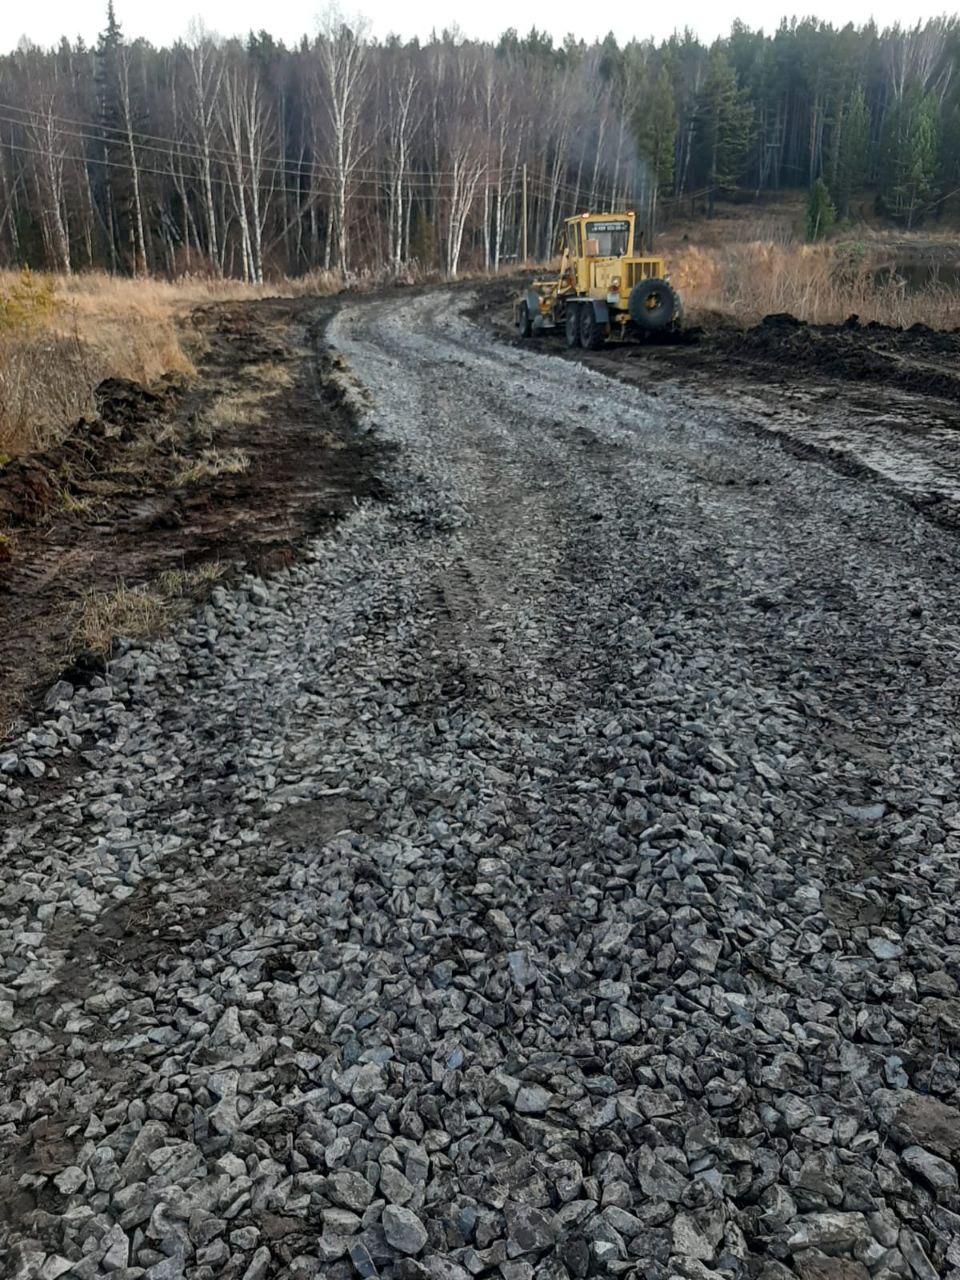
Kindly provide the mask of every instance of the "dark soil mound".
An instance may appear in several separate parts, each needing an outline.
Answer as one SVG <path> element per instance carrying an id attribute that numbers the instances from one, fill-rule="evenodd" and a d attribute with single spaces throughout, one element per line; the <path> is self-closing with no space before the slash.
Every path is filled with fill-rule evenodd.
<path id="1" fill-rule="evenodd" d="M 137 426 L 152 419 L 169 407 L 171 400 L 182 392 L 182 384 L 179 379 L 169 376 L 160 380 L 154 387 L 149 389 L 138 382 L 121 378 L 109 378 L 104 380 L 95 388 L 94 397 L 98 412 L 104 421 L 115 426 Z"/>
<path id="2" fill-rule="evenodd" d="M 872 323 L 863 327 L 855 315 L 840 325 L 809 325 L 786 313 L 767 316 L 761 323 L 743 332 L 717 334 L 716 342 L 726 355 L 752 363 L 763 363 L 769 375 L 781 381 L 801 375 L 885 385 L 898 389 L 960 401 L 960 377 L 952 368 L 960 355 L 960 333 L 935 331 L 921 324 L 905 330 Z"/>
<path id="3" fill-rule="evenodd" d="M 17 527 L 36 522 L 53 502 L 57 494 L 57 487 L 48 467 L 36 457 L 23 460 L 15 459 L 8 462 L 0 469 L 0 527 Z"/>
<path id="4" fill-rule="evenodd" d="M 75 483 L 88 476 L 97 474 L 120 448 L 117 440 L 109 436 L 102 421 L 80 419 L 61 444 L 47 450 L 12 459 L 0 468 L 0 527 L 21 528 L 37 524 L 54 505 L 62 502 L 64 493 L 70 491 Z"/>

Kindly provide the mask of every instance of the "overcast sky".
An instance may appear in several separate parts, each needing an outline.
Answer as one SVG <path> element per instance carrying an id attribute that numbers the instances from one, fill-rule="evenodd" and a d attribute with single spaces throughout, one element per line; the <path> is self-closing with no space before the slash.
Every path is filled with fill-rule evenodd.
<path id="1" fill-rule="evenodd" d="M 643 5 L 634 0 L 592 5 L 576 0 L 553 0 L 549 5 L 503 0 L 488 0 L 480 5 L 451 4 L 449 0 L 421 0 L 401 6 L 390 0 L 366 0 L 362 4 L 340 6 L 347 12 L 364 12 L 375 35 L 426 36 L 458 19 L 465 36 L 490 38 L 512 25 L 524 33 L 533 23 L 560 38 L 569 31 L 588 40 L 612 30 L 619 39 L 668 36 L 675 27 L 688 25 L 707 40 L 726 33 L 735 18 L 769 31 L 775 29 L 782 15 L 797 12 L 826 18 L 839 25 L 849 21 L 861 24 L 872 16 L 881 26 L 939 15 L 945 5 L 922 0 L 799 0 L 799 10 L 781 0 L 693 0 L 683 5 Z M 185 34 L 192 18 L 202 16 L 205 26 L 226 36 L 264 27 L 288 43 L 315 29 L 321 4 L 314 0 L 213 0 L 164 0 L 160 3 L 141 0 L 116 0 L 117 13 L 128 39 L 142 36 L 160 45 Z M 36 0 L 32 5 L 3 0 L 0 4 L 0 49 L 9 50 L 24 36 L 43 46 L 57 43 L 63 35 L 92 42 L 102 26 L 107 0 Z"/>

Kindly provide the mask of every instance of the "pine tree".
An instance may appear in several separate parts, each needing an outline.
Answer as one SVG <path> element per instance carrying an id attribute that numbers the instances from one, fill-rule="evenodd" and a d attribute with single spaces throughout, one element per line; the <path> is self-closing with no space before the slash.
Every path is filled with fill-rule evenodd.
<path id="1" fill-rule="evenodd" d="M 107 49 L 117 49 L 123 40 L 122 30 L 119 22 L 116 17 L 113 0 L 108 0 L 107 11 L 107 23 L 104 31 L 100 34 L 98 42 L 98 52 Z"/>
<path id="2" fill-rule="evenodd" d="M 940 103 L 933 93 L 924 94 L 916 83 L 906 90 L 890 112 L 884 128 L 880 187 L 878 193 L 878 205 L 910 229 L 919 221 L 935 194 L 936 177 L 940 160 Z"/>
<path id="3" fill-rule="evenodd" d="M 910 153 L 910 164 L 908 169 L 905 197 L 907 229 L 911 228 L 916 220 L 922 217 L 936 193 L 935 182 L 939 157 L 940 135 L 940 104 L 934 93 L 927 93 L 912 112 L 909 137 Z"/>
<path id="4" fill-rule="evenodd" d="M 674 179 L 677 118 L 669 77 L 665 68 L 661 65 L 655 73 L 646 77 L 642 85 L 633 113 L 633 126 L 639 157 L 650 167 L 652 176 L 660 190 L 670 190 Z"/>
<path id="5" fill-rule="evenodd" d="M 677 119 L 669 77 L 665 67 L 660 66 L 654 74 L 644 76 L 633 112 L 632 122 L 638 157 L 650 170 L 650 201 L 648 235 L 652 238 L 656 231 L 658 196 L 673 189 L 676 153 Z"/>
<path id="6" fill-rule="evenodd" d="M 941 116 L 939 171 L 939 180 L 942 185 L 954 190 L 960 187 L 960 102 L 956 102 Z"/>
<path id="7" fill-rule="evenodd" d="M 832 189 L 835 196 L 838 216 L 844 218 L 849 216 L 851 198 L 855 192 L 861 189 L 866 180 L 870 122 L 865 92 L 862 85 L 858 85 L 843 106 L 840 116 L 835 124 L 833 144 L 831 150 Z"/>
<path id="8" fill-rule="evenodd" d="M 123 41 L 122 31 L 116 16 L 113 0 L 108 0 L 106 28 L 99 34 L 95 54 L 95 76 L 99 117 L 104 139 L 97 157 L 99 163 L 94 183 L 107 240 L 111 271 L 115 274 L 119 268 L 118 243 L 119 230 L 115 180 L 119 170 L 114 168 L 120 159 L 118 134 L 113 132 L 119 128 L 120 116 L 117 89 L 117 56 Z"/>
<path id="9" fill-rule="evenodd" d="M 119 246 L 125 242 L 135 274 L 145 274 L 148 268 L 148 252 L 145 227 L 144 204 L 134 132 L 135 126 L 139 128 L 144 115 L 135 101 L 135 86 L 131 79 L 131 55 L 116 17 L 113 0 L 108 0 L 106 29 L 99 35 L 96 59 L 101 122 L 104 136 L 102 155 L 107 211 L 106 224 L 110 230 L 112 268 L 117 270 Z"/>
<path id="10" fill-rule="evenodd" d="M 703 169 L 708 192 L 708 216 L 714 216 L 716 196 L 727 194 L 735 188 L 750 145 L 753 109 L 737 82 L 736 74 L 723 51 L 719 47 L 712 50 L 705 83 L 698 100 L 697 121 Z"/>

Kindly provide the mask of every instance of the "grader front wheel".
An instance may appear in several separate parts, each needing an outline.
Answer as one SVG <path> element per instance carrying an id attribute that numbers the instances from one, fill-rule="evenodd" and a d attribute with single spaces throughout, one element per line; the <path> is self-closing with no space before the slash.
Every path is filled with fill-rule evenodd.
<path id="1" fill-rule="evenodd" d="M 573 348 L 579 345 L 580 339 L 580 325 L 579 310 L 577 306 L 568 304 L 566 309 L 565 326 L 565 339 L 567 348 Z"/>
<path id="2" fill-rule="evenodd" d="M 596 350 L 604 345 L 606 335 L 602 324 L 597 320 L 592 306 L 588 304 L 580 307 L 580 314 L 579 337 L 581 347 L 586 350 Z"/>

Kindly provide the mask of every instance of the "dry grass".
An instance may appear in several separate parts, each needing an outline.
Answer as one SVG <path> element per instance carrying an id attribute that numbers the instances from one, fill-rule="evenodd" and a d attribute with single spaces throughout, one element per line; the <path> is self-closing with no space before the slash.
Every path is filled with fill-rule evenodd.
<path id="1" fill-rule="evenodd" d="M 150 285 L 95 276 L 52 281 L 52 302 L 41 315 L 22 315 L 0 329 L 0 451 L 13 455 L 51 446 L 69 424 L 94 412 L 92 389 L 106 376 L 121 376 L 149 383 L 165 372 L 193 373 L 193 363 L 174 322 L 178 308 L 172 286 L 168 295 Z M 3 272 L 0 276 L 0 298 L 9 298 L 18 288 L 18 276 Z M 182 305 L 189 306 L 190 298 L 184 295 Z"/>
<path id="2" fill-rule="evenodd" d="M 99 272 L 71 277 L 43 277 L 27 305 L 4 306 L 19 287 L 16 273 L 0 271 L 0 455 L 16 455 L 53 444 L 70 424 L 93 413 L 92 390 L 105 376 L 122 376 L 149 384 L 164 373 L 193 374 L 197 338 L 178 322 L 196 305 L 271 296 L 325 295 L 340 291 L 344 283 L 336 272 L 316 272 L 304 277 L 258 287 L 214 279 L 187 278 L 177 283 L 120 279 Z M 940 327 L 960 326 L 960 299 L 955 289 L 936 283 L 914 292 L 892 272 L 877 270 L 904 248 L 905 237 L 899 233 L 895 243 L 872 229 L 853 250 L 836 245 L 806 246 L 793 241 L 798 219 L 798 202 L 786 200 L 755 211 L 730 208 L 721 219 L 673 225 L 659 245 L 685 298 L 688 312 L 720 311 L 748 324 L 773 311 L 786 311 L 813 321 L 838 321 L 855 312 L 863 319 L 905 325 L 920 321 Z M 237 400 L 215 408 L 214 416 L 229 426 L 255 410 Z M 385 283 L 383 274 L 369 271 L 352 274 L 347 287 L 362 292 Z M 255 372 L 260 383 L 281 386 L 288 374 L 265 365 Z M 412 267 L 405 277 L 410 284 L 431 278 Z M 924 235 L 925 246 L 941 240 L 941 236 Z"/>
<path id="3" fill-rule="evenodd" d="M 58 436 L 64 426 L 94 412 L 92 389 L 98 379 L 93 372 L 90 354 L 78 340 L 47 331 L 32 335 L 0 332 L 0 454 L 15 456 L 47 445 Z"/>
<path id="4" fill-rule="evenodd" d="M 960 289 L 934 282 L 921 289 L 910 289 L 906 280 L 899 277 L 888 256 L 866 244 L 783 245 L 763 241 L 712 248 L 689 246 L 671 251 L 667 256 L 672 278 L 679 288 L 689 317 L 694 320 L 704 312 L 722 312 L 747 325 L 770 313 L 787 312 L 812 323 L 838 323 L 855 313 L 863 320 L 904 327 L 919 322 L 938 328 L 960 327 Z"/>
<path id="5" fill-rule="evenodd" d="M 244 285 L 235 281 L 186 281 L 175 284 L 156 280 L 136 281 L 95 274 L 58 279 L 56 296 L 60 305 L 55 331 L 74 333 L 94 357 L 99 375 L 124 377 L 148 384 L 167 373 L 195 374 L 194 359 L 198 356 L 193 335 L 177 323 L 195 307 L 219 301 L 242 300 L 277 294 L 278 290 Z"/>
<path id="6" fill-rule="evenodd" d="M 77 644 L 87 651 L 105 654 L 109 652 L 114 641 L 120 637 L 142 641 L 157 637 L 176 619 L 186 616 L 195 602 L 203 595 L 206 585 L 222 576 L 226 569 L 217 560 L 191 570 L 166 572 L 149 584 L 133 587 L 118 583 L 114 591 L 108 593 L 91 591 L 84 596 L 75 636 Z"/>
<path id="7" fill-rule="evenodd" d="M 84 597 L 76 641 L 86 650 L 99 653 L 108 653 L 115 637 L 122 636 L 132 639 L 145 639 L 159 634 L 177 614 L 176 602 L 160 591 L 142 587 L 131 588 L 119 583 L 116 590 L 110 593 L 90 592 Z"/>
<path id="8" fill-rule="evenodd" d="M 787 245 L 803 238 L 805 219 L 805 197 L 787 195 L 777 200 L 767 200 L 762 204 L 739 205 L 723 202 L 718 203 L 716 217 L 709 219 L 703 216 L 690 217 L 675 213 L 668 224 L 657 236 L 656 249 L 672 255 L 674 248 L 688 242 L 704 247 L 719 248 L 727 245 L 760 242 Z"/>
<path id="9" fill-rule="evenodd" d="M 242 449 L 222 449 L 210 448 L 202 451 L 199 457 L 177 473 L 173 481 L 174 486 L 184 486 L 197 483 L 226 474 L 239 474 L 248 470 L 251 463 L 249 455 Z"/>
<path id="10" fill-rule="evenodd" d="M 209 432 L 218 433 L 240 426 L 249 426 L 258 424 L 262 419 L 264 411 L 264 403 L 270 389 L 260 386 L 252 386 L 218 396 L 204 412 L 203 421 Z"/>
<path id="11" fill-rule="evenodd" d="M 261 388 L 274 390 L 287 389 L 293 385 L 293 376 L 287 364 L 272 362 L 265 362 L 249 366 L 247 372 Z"/>

